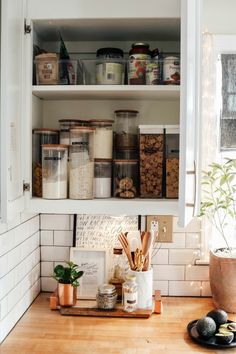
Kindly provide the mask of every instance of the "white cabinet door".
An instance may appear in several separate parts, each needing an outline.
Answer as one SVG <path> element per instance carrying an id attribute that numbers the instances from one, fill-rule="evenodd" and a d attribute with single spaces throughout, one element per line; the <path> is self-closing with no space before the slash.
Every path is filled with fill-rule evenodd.
<path id="1" fill-rule="evenodd" d="M 24 85 L 23 87 L 24 37 L 24 24 L 25 0 L 2 0 L 1 17 L 1 221 L 5 222 L 12 219 L 18 212 L 23 210 L 24 205 L 23 200 L 22 158 L 23 160 L 22 149 L 22 128 Z"/>
<path id="2" fill-rule="evenodd" d="M 180 226 L 184 226 L 188 224 L 197 211 L 198 198 L 198 177 L 196 173 L 199 169 L 199 158 L 198 154 L 199 142 L 200 112 L 200 85 L 201 63 L 200 56 L 201 20 L 201 1 L 197 0 L 182 0 L 181 3 L 181 89 L 180 112 L 180 124 L 181 128 L 180 141 L 180 174 L 179 207 L 179 222 Z"/>

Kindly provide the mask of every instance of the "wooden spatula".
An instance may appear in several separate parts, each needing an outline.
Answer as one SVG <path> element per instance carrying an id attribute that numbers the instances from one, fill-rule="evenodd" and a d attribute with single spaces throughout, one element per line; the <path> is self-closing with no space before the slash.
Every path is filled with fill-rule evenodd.
<path id="1" fill-rule="evenodd" d="M 118 236 L 118 238 L 124 250 L 124 252 L 125 252 L 128 259 L 129 263 L 131 269 L 134 270 L 134 264 L 132 259 L 131 252 L 130 248 L 129 243 L 126 236 L 122 233 Z"/>

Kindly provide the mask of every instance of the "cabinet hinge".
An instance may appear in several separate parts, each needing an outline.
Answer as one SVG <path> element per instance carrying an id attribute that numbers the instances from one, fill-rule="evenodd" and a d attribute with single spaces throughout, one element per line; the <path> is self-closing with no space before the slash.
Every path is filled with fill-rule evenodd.
<path id="1" fill-rule="evenodd" d="M 26 191 L 30 191 L 30 183 L 23 183 L 23 191 L 25 192 Z"/>
<path id="2" fill-rule="evenodd" d="M 24 25 L 24 33 L 26 34 L 30 34 L 31 32 L 31 27 L 28 23 L 27 25 L 27 22 L 25 18 Z"/>

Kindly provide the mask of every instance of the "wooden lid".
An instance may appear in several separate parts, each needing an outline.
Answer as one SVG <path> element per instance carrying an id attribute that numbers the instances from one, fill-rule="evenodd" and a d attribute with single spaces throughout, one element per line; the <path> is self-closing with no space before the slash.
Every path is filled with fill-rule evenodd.
<path id="1" fill-rule="evenodd" d="M 75 126 L 77 127 L 72 127 L 70 130 L 69 128 L 70 132 L 82 131 L 87 132 L 85 131 L 90 132 L 95 130 L 95 129 L 94 127 L 86 126 Z"/>
<path id="2" fill-rule="evenodd" d="M 59 134 L 59 130 L 52 129 L 42 128 L 36 128 L 32 130 L 33 133 L 40 134 Z"/>
<path id="3" fill-rule="evenodd" d="M 107 120 L 103 119 L 105 120 L 99 119 L 91 119 L 93 120 L 89 120 L 89 123 L 93 125 L 97 125 L 110 126 L 114 123 L 114 120 Z"/>
<path id="4" fill-rule="evenodd" d="M 112 162 L 112 159 L 110 158 L 96 158 L 94 159 L 95 163 L 98 162 L 108 162 L 106 163 Z"/>
<path id="5" fill-rule="evenodd" d="M 68 145 L 62 144 L 44 144 L 43 143 L 42 148 L 55 149 L 68 149 Z"/>
<path id="6" fill-rule="evenodd" d="M 115 114 L 124 113 L 130 113 L 135 115 L 139 113 L 139 111 L 135 110 L 118 110 L 114 111 Z"/>
<path id="7" fill-rule="evenodd" d="M 114 159 L 114 161 L 113 159 L 114 163 L 125 164 L 133 163 L 137 163 L 138 161 L 138 159 Z"/>

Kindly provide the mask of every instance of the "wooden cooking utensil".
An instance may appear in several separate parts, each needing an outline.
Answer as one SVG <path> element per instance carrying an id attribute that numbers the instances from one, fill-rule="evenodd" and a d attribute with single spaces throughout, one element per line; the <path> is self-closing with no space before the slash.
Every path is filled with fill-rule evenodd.
<path id="1" fill-rule="evenodd" d="M 132 259 L 131 252 L 130 248 L 129 243 L 126 237 L 122 232 L 118 237 L 119 240 L 124 250 L 124 252 L 125 252 L 128 259 L 129 263 L 131 269 L 134 270 L 134 264 Z"/>
<path id="2" fill-rule="evenodd" d="M 146 257 L 149 250 L 150 244 L 150 232 L 148 231 L 144 233 L 142 241 L 142 253 L 144 258 Z"/>

